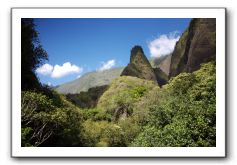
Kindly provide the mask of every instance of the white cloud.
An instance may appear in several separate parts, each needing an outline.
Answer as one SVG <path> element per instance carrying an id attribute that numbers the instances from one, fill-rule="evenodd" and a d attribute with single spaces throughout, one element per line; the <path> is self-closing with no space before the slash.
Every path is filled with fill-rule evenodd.
<path id="1" fill-rule="evenodd" d="M 82 75 L 78 75 L 77 78 L 80 78 L 81 76 Z"/>
<path id="2" fill-rule="evenodd" d="M 64 63 L 61 67 L 60 65 L 55 65 L 53 71 L 51 75 L 52 78 L 59 78 L 64 76 L 67 75 L 75 73 L 80 73 L 82 70 L 83 69 L 75 65 L 71 65 L 71 63 L 69 62 Z"/>
<path id="3" fill-rule="evenodd" d="M 36 72 L 43 75 L 50 75 L 51 74 L 53 70 L 53 66 L 49 64 L 45 64 L 40 67 L 36 69 Z"/>
<path id="4" fill-rule="evenodd" d="M 106 62 L 102 62 L 102 66 L 97 70 L 102 71 L 107 70 L 111 68 L 115 65 L 115 60 L 110 60 Z"/>
<path id="5" fill-rule="evenodd" d="M 172 53 L 174 49 L 176 43 L 179 39 L 180 37 L 179 32 L 175 31 L 173 32 L 172 32 L 167 35 L 168 34 L 163 34 L 158 37 L 155 39 L 149 42 L 148 45 L 150 52 L 151 57 L 153 57 L 158 58 L 164 55 L 166 55 Z"/>
<path id="6" fill-rule="evenodd" d="M 36 72 L 41 74 L 44 75 L 50 75 L 50 77 L 55 78 L 60 78 L 67 75 L 75 73 L 79 73 L 82 72 L 83 68 L 79 67 L 75 65 L 73 65 L 69 62 L 64 63 L 62 66 L 55 64 L 57 65 L 53 66 L 49 64 L 45 64 L 40 67 L 36 70 Z"/>

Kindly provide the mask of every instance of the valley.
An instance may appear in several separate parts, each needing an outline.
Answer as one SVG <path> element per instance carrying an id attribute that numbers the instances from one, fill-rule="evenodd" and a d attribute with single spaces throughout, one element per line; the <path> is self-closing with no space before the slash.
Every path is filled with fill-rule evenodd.
<path id="1" fill-rule="evenodd" d="M 216 47 L 215 42 L 216 38 L 215 19 L 207 18 L 194 18 L 176 43 L 173 52 L 156 59 L 147 59 L 142 46 L 138 45 L 134 45 L 131 49 L 130 54 L 126 56 L 130 58 L 129 63 L 124 67 L 108 69 L 107 70 L 90 72 L 73 81 L 60 85 L 55 88 L 37 84 L 33 87 L 22 88 L 21 114 L 21 127 L 22 146 L 47 147 L 164 147 L 216 147 L 216 62 L 215 54 Z"/>

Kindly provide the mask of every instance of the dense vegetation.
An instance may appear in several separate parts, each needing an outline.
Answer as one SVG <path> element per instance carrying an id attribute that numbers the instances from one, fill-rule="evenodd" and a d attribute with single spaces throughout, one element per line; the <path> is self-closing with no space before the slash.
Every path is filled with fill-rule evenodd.
<path id="1" fill-rule="evenodd" d="M 22 92 L 22 100 L 21 107 L 22 129 L 21 127 L 22 134 L 21 139 L 22 137 L 22 146 L 80 146 L 81 144 L 80 135 L 81 137 L 81 127 L 82 115 L 79 109 L 66 100 L 63 96 L 59 96 L 56 92 L 54 95 L 59 97 L 55 98 L 50 98 L 45 95 L 40 93 L 33 92 L 26 91 L 28 92 Z"/>
<path id="2" fill-rule="evenodd" d="M 42 62 L 47 56 L 43 53 L 44 57 L 36 52 L 31 54 L 38 60 L 32 68 L 28 67 L 29 73 L 34 77 L 34 81 L 29 81 L 28 77 L 23 76 L 21 81 L 26 83 L 22 89 L 21 106 L 21 138 L 22 146 L 65 146 L 76 147 L 80 146 L 87 147 L 121 147 L 125 146 L 148 147 L 192 147 L 196 146 L 203 147 L 210 147 L 216 145 L 216 80 L 215 61 L 203 64 L 199 70 L 191 73 L 182 73 L 170 79 L 165 78 L 167 84 L 160 87 L 154 80 L 148 80 L 130 76 L 121 76 L 116 78 L 107 86 L 92 88 L 87 92 L 65 95 L 57 93 L 54 89 L 41 85 L 34 72 L 36 66 L 42 64 Z M 34 52 L 34 46 L 25 44 L 23 49 L 29 49 L 28 51 Z M 32 21 L 29 29 L 33 29 L 33 34 L 37 34 Z M 32 58 L 25 58 L 26 64 L 31 62 Z M 26 73 L 22 71 L 22 74 Z"/>
<path id="3" fill-rule="evenodd" d="M 87 91 L 86 92 L 82 91 L 80 93 L 74 94 L 66 94 L 66 98 L 74 104 L 81 108 L 94 108 L 96 106 L 99 99 L 102 94 L 107 90 L 108 86 L 109 85 L 102 85 L 104 86 L 93 87 L 91 88 Z"/>
<path id="4" fill-rule="evenodd" d="M 215 146 L 215 63 L 213 62 L 203 65 L 201 69 L 193 73 L 183 73 L 176 77 L 170 80 L 168 84 L 161 88 L 153 84 L 153 82 L 132 77 L 121 77 L 114 80 L 110 87 L 103 95 L 100 99 L 98 105 L 98 109 L 89 110 L 93 115 L 84 122 L 87 137 L 92 137 L 93 141 L 89 146 L 101 146 L 99 145 L 111 146 L 142 146 Z"/>
<path id="5" fill-rule="evenodd" d="M 123 76 L 113 80 L 108 89 L 100 98 L 96 107 L 90 109 L 86 108 L 79 108 L 66 100 L 64 96 L 54 93 L 55 98 L 50 98 L 43 94 L 32 92 L 22 92 L 22 145 L 25 146 L 215 146 L 215 62 L 202 65 L 201 69 L 193 73 L 183 73 L 170 80 L 168 84 L 160 88 L 155 83 L 150 81 L 128 76 Z"/>
<path id="6" fill-rule="evenodd" d="M 150 98 L 157 98 L 156 100 L 146 99 L 144 100 L 148 106 L 142 107 L 149 110 L 148 121 L 143 127 L 143 131 L 138 135 L 132 143 L 132 146 L 204 146 L 215 146 L 216 139 L 215 132 L 216 114 L 215 107 L 216 103 L 215 84 L 215 64 L 212 62 L 207 64 L 203 65 L 201 69 L 193 73 L 183 73 L 172 79 L 159 91 L 152 91 L 150 94 Z"/>

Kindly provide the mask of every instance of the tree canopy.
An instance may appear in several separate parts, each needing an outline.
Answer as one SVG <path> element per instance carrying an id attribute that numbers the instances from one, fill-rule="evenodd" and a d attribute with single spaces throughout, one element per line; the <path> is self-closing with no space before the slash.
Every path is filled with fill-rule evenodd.
<path id="1" fill-rule="evenodd" d="M 23 18 L 21 21 L 21 77 L 21 89 L 24 90 L 32 90 L 40 88 L 41 85 L 35 73 L 36 68 L 42 64 L 45 60 L 48 60 L 48 55 L 46 51 L 43 48 L 39 40 L 39 38 L 38 33 L 36 29 L 36 25 L 34 23 L 34 19 L 28 18 Z"/>

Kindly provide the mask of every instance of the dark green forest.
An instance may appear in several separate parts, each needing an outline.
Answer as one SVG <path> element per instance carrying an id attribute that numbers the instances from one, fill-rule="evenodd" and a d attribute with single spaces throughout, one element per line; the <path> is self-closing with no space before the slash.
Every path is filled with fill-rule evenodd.
<path id="1" fill-rule="evenodd" d="M 48 59 L 48 55 L 40 43 L 38 34 L 35 28 L 34 19 L 22 19 L 21 25 L 22 41 L 21 54 L 22 58 L 21 73 L 22 78 L 21 87 L 21 145 L 25 147 L 211 147 L 216 146 L 216 72 L 215 51 L 209 51 L 216 48 L 213 42 L 215 30 L 211 24 L 216 23 L 211 19 L 193 19 L 184 34 L 177 43 L 172 57 L 170 66 L 171 70 L 168 76 L 158 68 L 154 68 L 146 58 L 140 46 L 135 46 L 131 51 L 131 57 L 130 62 L 121 75 L 114 79 L 107 85 L 94 87 L 80 93 L 66 94 L 59 93 L 55 89 L 40 83 L 35 73 L 35 69 L 44 63 Z M 205 39 L 198 37 L 199 41 L 195 41 L 195 35 L 200 35 L 200 33 L 205 34 Z M 205 54 L 199 56 L 198 53 Z M 202 48 L 197 47 L 201 44 Z M 207 36 L 211 33 L 211 37 Z M 203 41 L 207 46 L 203 45 Z"/>

